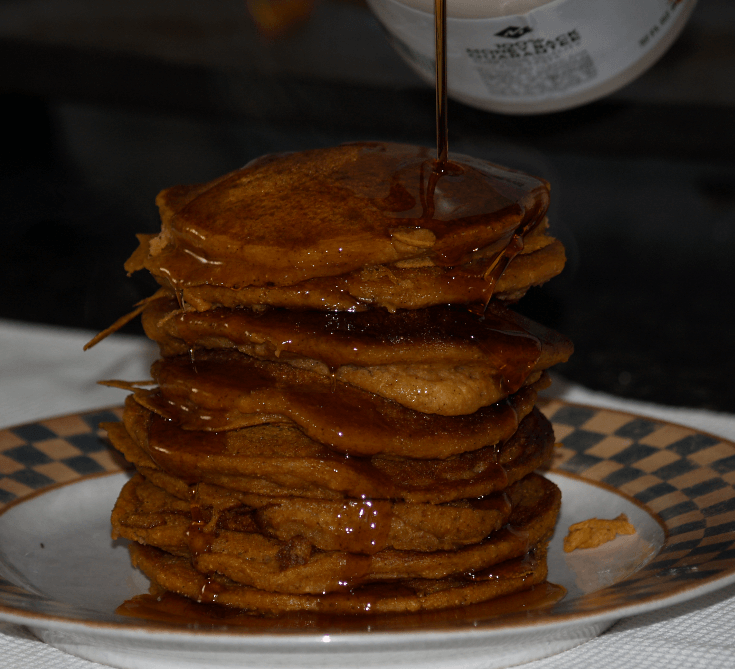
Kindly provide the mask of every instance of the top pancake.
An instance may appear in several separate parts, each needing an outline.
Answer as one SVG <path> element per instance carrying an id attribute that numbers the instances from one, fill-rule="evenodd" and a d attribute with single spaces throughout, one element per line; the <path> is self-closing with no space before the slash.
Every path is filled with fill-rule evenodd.
<path id="1" fill-rule="evenodd" d="M 145 240 L 126 266 L 131 271 L 145 266 L 158 278 L 179 288 L 194 285 L 214 285 L 237 289 L 249 286 L 285 286 L 319 277 L 341 276 L 365 267 L 395 264 L 448 267 L 466 264 L 485 254 L 495 255 L 504 249 L 518 229 L 530 230 L 543 220 L 548 204 L 548 184 L 542 180 L 466 156 L 453 156 L 444 173 L 437 173 L 428 149 L 399 144 L 353 143 L 331 148 L 265 157 L 207 184 L 177 187 L 163 191 L 157 199 L 163 224 L 160 235 Z"/>

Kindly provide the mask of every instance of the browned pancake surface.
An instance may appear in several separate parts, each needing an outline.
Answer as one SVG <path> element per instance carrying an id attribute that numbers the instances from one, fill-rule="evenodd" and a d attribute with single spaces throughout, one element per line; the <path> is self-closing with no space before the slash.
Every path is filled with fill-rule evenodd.
<path id="1" fill-rule="evenodd" d="M 447 609 L 490 600 L 505 595 L 526 590 L 544 581 L 547 574 L 545 546 L 539 546 L 527 556 L 507 561 L 471 578 L 451 577 L 436 580 L 424 579 L 407 579 L 389 584 L 370 584 L 323 595 L 272 593 L 241 585 L 221 576 L 206 577 L 193 568 L 188 559 L 171 555 L 153 547 L 131 543 L 129 547 L 133 566 L 139 568 L 152 582 L 154 587 L 180 594 L 200 602 L 214 602 L 248 611 L 276 615 L 287 612 L 302 611 L 350 615 L 363 614 L 399 613 Z"/>
<path id="2" fill-rule="evenodd" d="M 490 288 L 493 296 L 503 301 L 514 302 L 520 299 L 530 287 L 543 284 L 561 272 L 566 262 L 564 247 L 560 242 L 549 238 L 549 245 L 532 252 L 518 255 L 510 264 L 494 286 L 490 287 L 483 276 L 484 266 L 469 265 L 452 268 L 429 266 L 414 268 L 387 266 L 373 266 L 335 277 L 309 279 L 289 286 L 249 286 L 236 289 L 208 284 L 181 287 L 181 296 L 185 302 L 202 311 L 218 306 L 230 307 L 267 305 L 292 309 L 339 310 L 363 310 L 372 306 L 385 308 L 391 311 L 399 309 L 418 309 L 440 304 L 466 304 L 485 301 Z M 159 279 L 163 286 L 170 288 L 169 280 Z"/>
<path id="3" fill-rule="evenodd" d="M 322 499 L 338 499 L 344 497 L 384 499 L 439 503 L 471 497 L 480 497 L 500 490 L 548 461 L 553 451 L 554 439 L 550 422 L 535 408 L 522 422 L 517 431 L 505 442 L 446 459 L 420 460 L 379 456 L 360 458 L 342 456 L 311 440 L 298 430 L 287 426 L 259 426 L 217 434 L 182 430 L 173 423 L 147 411 L 129 398 L 124 412 L 125 426 L 113 423 L 105 425 L 113 445 L 148 478 L 173 493 L 186 499 L 186 485 L 204 482 L 243 492 L 276 496 L 292 495 Z M 165 484 L 163 474 L 174 478 Z"/>
<path id="4" fill-rule="evenodd" d="M 185 355 L 193 348 L 235 348 L 248 355 L 262 359 L 287 362 L 326 375 L 332 373 L 336 378 L 421 412 L 456 415 L 472 413 L 515 392 L 537 372 L 568 359 L 573 347 L 565 337 L 493 303 L 480 317 L 463 308 L 437 307 L 419 310 L 402 310 L 392 314 L 381 309 L 355 313 L 339 313 L 270 309 L 263 312 L 246 309 L 217 309 L 203 313 L 180 309 L 174 299 L 152 301 L 143 313 L 143 323 L 148 337 L 160 343 L 163 356 Z"/>

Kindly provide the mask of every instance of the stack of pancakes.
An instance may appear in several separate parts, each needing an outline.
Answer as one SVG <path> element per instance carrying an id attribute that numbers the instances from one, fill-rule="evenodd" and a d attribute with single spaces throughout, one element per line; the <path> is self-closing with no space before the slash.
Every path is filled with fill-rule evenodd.
<path id="1" fill-rule="evenodd" d="M 570 356 L 572 346 L 566 338 L 511 311 L 506 305 L 559 272 L 565 263 L 562 245 L 547 234 L 547 182 L 461 155 L 439 169 L 424 148 L 393 144 L 358 143 L 327 149 L 265 157 L 208 184 L 171 188 L 158 195 L 163 230 L 156 236 L 139 236 L 140 246 L 125 266 L 131 271 L 146 267 L 162 286 L 141 308 L 145 331 L 160 345 L 161 357 L 151 368 L 155 387 L 136 386 L 126 402 L 123 423 L 106 425 L 111 442 L 139 472 L 124 488 L 111 517 L 115 535 L 129 538 L 132 560 L 159 589 L 268 615 L 284 612 L 376 613 L 440 609 L 483 601 L 528 588 L 546 579 L 545 551 L 561 504 L 558 488 L 533 471 L 548 461 L 555 445 L 551 426 L 534 405 L 538 391 L 548 384 L 546 369 Z"/>

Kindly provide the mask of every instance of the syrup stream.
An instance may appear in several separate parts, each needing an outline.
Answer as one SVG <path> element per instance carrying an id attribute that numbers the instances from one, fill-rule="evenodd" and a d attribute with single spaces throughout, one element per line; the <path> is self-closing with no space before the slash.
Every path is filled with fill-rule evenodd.
<path id="1" fill-rule="evenodd" d="M 436 71 L 436 122 L 437 144 L 437 171 L 441 173 L 445 168 L 448 157 L 448 133 L 447 110 L 447 74 L 446 51 L 446 0 L 435 0 L 435 49 Z"/>

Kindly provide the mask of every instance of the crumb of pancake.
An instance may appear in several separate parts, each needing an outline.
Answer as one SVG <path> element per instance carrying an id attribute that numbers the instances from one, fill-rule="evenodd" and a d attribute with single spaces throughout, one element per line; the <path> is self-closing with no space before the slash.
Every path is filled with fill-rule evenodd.
<path id="1" fill-rule="evenodd" d="M 631 535 L 635 533 L 635 529 L 625 514 L 620 514 L 616 519 L 600 519 L 594 518 L 573 524 L 569 528 L 569 532 L 564 541 L 564 552 L 570 552 L 578 548 L 594 548 L 613 540 L 619 534 Z"/>

